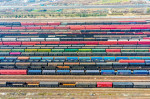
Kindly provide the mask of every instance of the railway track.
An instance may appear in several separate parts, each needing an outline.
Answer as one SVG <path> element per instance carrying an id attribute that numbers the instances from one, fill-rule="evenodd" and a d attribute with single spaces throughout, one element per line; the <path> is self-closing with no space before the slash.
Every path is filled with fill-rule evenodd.
<path id="1" fill-rule="evenodd" d="M 132 21 L 130 20 L 135 21 L 141 20 L 139 21 L 148 20 L 150 19 L 150 17 L 140 17 L 138 18 L 55 18 L 41 19 L 43 18 L 39 19 L 31 19 L 33 18 L 29 19 L 31 18 L 25 19 L 17 19 L 13 18 L 15 19 L 11 18 L 12 19 L 6 18 L 7 19 L 3 18 L 5 19 L 0 19 L 1 22 L 16 22 L 14 21 L 21 22 L 71 22 L 69 21 L 74 22 L 78 22 L 76 21 L 81 22 L 86 22 L 84 21 L 88 22 L 92 21 L 90 22 L 97 21 L 105 21 L 103 20 L 108 21 L 113 21 L 111 20 L 116 21 L 123 21 L 121 20 L 128 21 Z"/>
<path id="2" fill-rule="evenodd" d="M 140 81 L 141 83 L 141 81 L 145 82 L 149 82 L 150 80 L 150 76 L 95 76 L 91 75 L 93 76 L 85 75 L 0 75 L 0 81 L 15 81 L 19 82 L 20 81 L 32 81 L 30 80 L 35 81 L 69 81 L 67 82 L 72 81 L 83 81 L 92 82 L 103 81 L 108 82 L 106 81 L 115 82 L 136 82 Z"/>

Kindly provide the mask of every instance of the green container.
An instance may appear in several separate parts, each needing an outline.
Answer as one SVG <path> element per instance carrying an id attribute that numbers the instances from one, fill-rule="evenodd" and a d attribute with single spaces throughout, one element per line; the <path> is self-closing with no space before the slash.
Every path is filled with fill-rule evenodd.
<path id="1" fill-rule="evenodd" d="M 65 49 L 65 52 L 78 52 L 78 49 Z"/>
<path id="2" fill-rule="evenodd" d="M 24 52 L 26 50 L 22 49 L 13 49 L 10 51 L 15 52 Z"/>
<path id="3" fill-rule="evenodd" d="M 25 52 L 37 52 L 39 50 L 37 49 L 25 49 Z"/>
<path id="4" fill-rule="evenodd" d="M 132 49 L 121 49 L 121 52 L 134 52 L 136 50 Z"/>
<path id="5" fill-rule="evenodd" d="M 106 52 L 106 50 L 104 49 L 92 49 L 92 52 Z"/>
<path id="6" fill-rule="evenodd" d="M 38 52 L 51 52 L 51 49 L 38 49 Z"/>
<path id="7" fill-rule="evenodd" d="M 0 52 L 11 52 L 11 49 L 0 49 Z"/>
<path id="8" fill-rule="evenodd" d="M 52 52 L 64 52 L 64 49 L 52 49 Z"/>
<path id="9" fill-rule="evenodd" d="M 135 49 L 135 52 L 149 52 L 149 49 Z"/>
<path id="10" fill-rule="evenodd" d="M 79 52 L 91 52 L 93 50 L 91 49 L 79 49 Z"/>

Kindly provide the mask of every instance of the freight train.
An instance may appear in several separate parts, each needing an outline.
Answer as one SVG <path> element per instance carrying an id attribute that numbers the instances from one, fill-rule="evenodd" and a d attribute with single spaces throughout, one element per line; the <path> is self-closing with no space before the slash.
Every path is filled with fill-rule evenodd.
<path id="1" fill-rule="evenodd" d="M 132 70 L 134 71 L 128 70 L 116 70 L 118 71 L 112 70 L 61 70 L 63 69 L 59 70 L 39 70 L 27 69 L 29 70 L 22 69 L 18 70 L 20 69 L 16 70 L 12 69 L 5 70 L 7 69 L 1 69 L 0 71 L 0 75 L 129 75 L 127 76 L 132 75 L 150 75 L 150 70 Z"/>
<path id="2" fill-rule="evenodd" d="M 43 87 L 48 88 L 150 88 L 150 82 L 0 82 L 0 87 L 40 87 L 45 88 Z"/>

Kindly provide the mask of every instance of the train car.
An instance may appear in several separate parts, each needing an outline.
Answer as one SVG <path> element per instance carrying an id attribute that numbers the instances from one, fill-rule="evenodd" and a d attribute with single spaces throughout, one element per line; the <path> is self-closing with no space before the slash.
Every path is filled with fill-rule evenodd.
<path id="1" fill-rule="evenodd" d="M 97 82 L 97 87 L 100 88 L 112 88 L 113 84 L 112 82 Z"/>
<path id="2" fill-rule="evenodd" d="M 85 71 L 86 75 L 100 75 L 100 71 L 98 70 L 87 70 Z"/>
<path id="3" fill-rule="evenodd" d="M 41 75 L 42 71 L 43 70 L 28 70 L 28 75 Z"/>
<path id="4" fill-rule="evenodd" d="M 42 70 L 42 75 L 55 75 L 56 74 L 56 70 Z"/>
<path id="5" fill-rule="evenodd" d="M 96 82 L 76 82 L 76 87 L 79 88 L 90 88 L 88 87 L 93 88 L 94 87 L 95 89 L 96 85 Z"/>
<path id="6" fill-rule="evenodd" d="M 115 74 L 120 75 L 131 75 L 131 73 L 132 75 L 131 70 L 117 70 L 117 73 Z"/>
<path id="7" fill-rule="evenodd" d="M 72 88 L 76 87 L 76 83 L 74 82 L 60 82 L 59 85 L 59 87 L 66 88 Z"/>
<path id="8" fill-rule="evenodd" d="M 0 70 L 0 74 L 3 75 L 27 75 L 27 70 Z"/>
<path id="9" fill-rule="evenodd" d="M 134 86 L 132 82 L 113 82 L 113 88 L 133 88 L 133 86 Z"/>
<path id="10" fill-rule="evenodd" d="M 40 87 L 59 87 L 59 83 L 57 82 L 40 82 Z"/>
<path id="11" fill-rule="evenodd" d="M 84 70 L 71 70 L 70 73 L 72 75 L 84 75 L 85 74 Z"/>
<path id="12" fill-rule="evenodd" d="M 6 86 L 9 87 L 26 87 L 26 83 L 24 82 L 6 82 Z"/>
<path id="13" fill-rule="evenodd" d="M 101 70 L 101 75 L 115 75 L 115 71 L 113 70 Z"/>
<path id="14" fill-rule="evenodd" d="M 41 82 L 37 82 L 31 81 L 30 82 L 26 82 L 28 88 L 29 87 L 39 87 L 40 83 Z"/>
<path id="15" fill-rule="evenodd" d="M 133 74 L 136 75 L 148 75 L 150 73 L 146 70 L 133 70 Z"/>
<path id="16" fill-rule="evenodd" d="M 150 82 L 133 82 L 133 83 L 134 86 L 132 87 L 137 88 L 150 88 Z"/>
<path id="17" fill-rule="evenodd" d="M 70 70 L 58 70 L 57 69 L 56 74 L 65 75 L 70 74 Z"/>

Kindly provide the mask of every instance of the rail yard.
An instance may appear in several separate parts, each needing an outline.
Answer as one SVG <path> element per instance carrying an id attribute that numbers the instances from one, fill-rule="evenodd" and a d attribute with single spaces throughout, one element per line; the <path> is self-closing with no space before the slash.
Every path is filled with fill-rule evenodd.
<path id="1" fill-rule="evenodd" d="M 0 0 L 0 79 L 0 98 L 5 99 L 56 99 L 131 99 L 129 98 L 138 99 L 149 99 L 150 95 L 150 4 L 150 0 L 69 0 Z"/>

